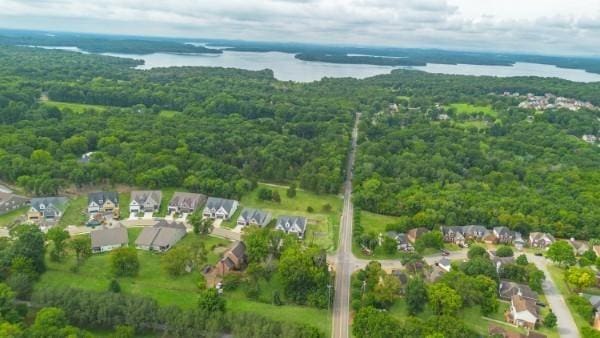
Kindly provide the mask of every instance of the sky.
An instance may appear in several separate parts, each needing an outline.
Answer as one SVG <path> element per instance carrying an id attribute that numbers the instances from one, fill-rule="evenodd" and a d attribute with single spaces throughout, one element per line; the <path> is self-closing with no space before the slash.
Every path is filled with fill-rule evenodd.
<path id="1" fill-rule="evenodd" d="M 0 27 L 38 30 L 200 38 L 213 38 L 292 42 L 310 42 L 349 45 L 366 45 L 519 52 L 562 55 L 589 55 L 600 56 L 600 0 L 272 0 L 177 0 L 167 1 L 145 0 L 0 0 Z"/>

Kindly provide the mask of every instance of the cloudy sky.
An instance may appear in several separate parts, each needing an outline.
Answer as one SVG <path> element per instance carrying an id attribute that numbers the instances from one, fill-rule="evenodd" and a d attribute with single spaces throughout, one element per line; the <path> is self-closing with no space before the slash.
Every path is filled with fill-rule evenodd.
<path id="1" fill-rule="evenodd" d="M 66 31 L 145 35 L 310 42 L 411 47 L 429 47 L 476 50 L 522 51 L 550 54 L 600 55 L 600 0 L 273 0 L 177 0 L 169 1 L 147 0 L 0 0 L 0 27 Z"/>

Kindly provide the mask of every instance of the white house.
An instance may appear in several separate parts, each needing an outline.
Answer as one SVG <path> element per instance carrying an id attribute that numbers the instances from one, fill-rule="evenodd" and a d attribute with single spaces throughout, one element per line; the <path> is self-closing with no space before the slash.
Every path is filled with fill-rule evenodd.
<path id="1" fill-rule="evenodd" d="M 537 307 L 535 301 L 527 298 L 525 298 L 518 294 L 511 296 L 511 301 L 510 312 L 507 317 L 507 320 L 517 326 L 524 327 L 530 330 L 534 329 L 537 322 L 538 322 L 539 318 Z"/>
<path id="2" fill-rule="evenodd" d="M 129 207 L 130 213 L 149 212 L 155 212 L 159 210 L 162 198 L 162 191 L 131 191 L 131 201 Z"/>
<path id="3" fill-rule="evenodd" d="M 299 238 L 303 238 L 306 230 L 307 221 L 305 217 L 297 216 L 280 216 L 277 221 L 275 228 L 277 230 L 283 231 L 286 233 L 291 233 L 296 234 Z"/>
<path id="4" fill-rule="evenodd" d="M 229 220 L 236 211 L 239 203 L 235 200 L 223 199 L 221 198 L 209 197 L 207 201 L 203 212 L 203 216 L 207 218 L 216 219 L 220 219 Z"/>

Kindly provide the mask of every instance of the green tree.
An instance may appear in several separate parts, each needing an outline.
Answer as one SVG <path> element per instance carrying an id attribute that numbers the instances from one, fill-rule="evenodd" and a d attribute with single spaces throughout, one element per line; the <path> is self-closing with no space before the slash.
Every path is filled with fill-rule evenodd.
<path id="1" fill-rule="evenodd" d="M 514 253 L 511 247 L 507 246 L 500 246 L 496 251 L 496 256 L 501 257 L 511 257 L 515 254 Z"/>
<path id="2" fill-rule="evenodd" d="M 191 260 L 189 248 L 182 246 L 176 246 L 161 256 L 160 262 L 162 267 L 170 276 L 175 277 L 179 276 L 185 273 L 187 268 L 191 268 Z"/>
<path id="3" fill-rule="evenodd" d="M 469 249 L 467 254 L 469 259 L 472 259 L 478 257 L 489 257 L 489 254 L 488 254 L 486 249 L 478 245 L 472 245 Z"/>
<path id="4" fill-rule="evenodd" d="M 286 196 L 289 198 L 294 198 L 296 195 L 296 184 L 292 182 L 286 191 Z"/>
<path id="5" fill-rule="evenodd" d="M 43 273 L 46 268 L 44 257 L 45 255 L 45 240 L 44 235 L 38 227 L 34 225 L 25 225 L 20 227 L 17 233 L 17 239 L 14 243 L 13 248 L 13 257 L 21 257 L 30 260 L 34 271 L 37 273 Z"/>
<path id="6" fill-rule="evenodd" d="M 120 293 L 121 289 L 119 282 L 115 279 L 112 279 L 110 283 L 109 284 L 108 290 L 113 293 Z"/>
<path id="7" fill-rule="evenodd" d="M 53 248 L 50 254 L 50 258 L 54 261 L 59 261 L 63 258 L 65 251 L 65 242 L 70 236 L 68 232 L 58 227 L 52 227 L 48 232 L 46 236 L 48 240 L 53 241 Z"/>
<path id="8" fill-rule="evenodd" d="M 70 246 L 74 251 L 76 256 L 76 260 L 78 265 L 85 259 L 91 255 L 91 242 L 89 238 L 80 236 L 73 238 L 70 242 Z"/>
<path id="9" fill-rule="evenodd" d="M 442 283 L 436 283 L 428 286 L 428 297 L 429 303 L 434 314 L 439 315 L 454 315 L 462 306 L 462 301 L 461 297 L 457 292 L 446 285 Z"/>
<path id="10" fill-rule="evenodd" d="M 198 303 L 198 308 L 206 313 L 221 312 L 225 312 L 226 304 L 225 300 L 218 294 L 217 290 L 213 288 L 208 288 L 210 289 L 201 290 L 199 294 Z"/>
<path id="11" fill-rule="evenodd" d="M 571 267 L 565 271 L 565 278 L 568 283 L 574 286 L 577 292 L 579 292 L 585 288 L 589 287 L 595 284 L 596 280 L 595 274 L 592 269 L 586 268 L 575 267 Z"/>
<path id="12" fill-rule="evenodd" d="M 437 250 L 444 248 L 443 234 L 439 231 L 432 231 L 424 234 L 418 238 L 415 242 L 415 248 L 417 251 L 422 253 L 426 248 L 439 249 Z"/>
<path id="13" fill-rule="evenodd" d="M 267 201 L 271 201 L 273 198 L 273 191 L 270 189 L 264 187 L 260 187 L 257 192 L 257 195 L 260 200 Z"/>
<path id="14" fill-rule="evenodd" d="M 203 218 L 203 215 L 199 213 L 194 213 L 188 217 L 188 222 L 192 225 L 194 234 L 203 234 L 205 235 L 211 232 L 213 227 L 213 220 L 209 218 Z"/>
<path id="15" fill-rule="evenodd" d="M 516 258 L 515 263 L 522 266 L 527 266 L 529 263 L 525 254 L 521 254 Z"/>
<path id="16" fill-rule="evenodd" d="M 137 252 L 134 248 L 120 248 L 111 252 L 110 256 L 111 268 L 112 273 L 116 276 L 135 276 L 139 273 L 139 266 L 140 268 Z"/>
<path id="17" fill-rule="evenodd" d="M 408 311 L 410 315 L 416 315 L 422 312 L 424 308 L 427 303 L 427 289 L 425 284 L 422 279 L 418 278 L 412 278 L 407 282 L 406 293 L 406 300 Z"/>
<path id="18" fill-rule="evenodd" d="M 275 189 L 272 193 L 272 201 L 276 203 L 280 203 L 281 202 L 281 198 L 279 192 L 276 190 Z"/>
<path id="19" fill-rule="evenodd" d="M 557 322 L 557 318 L 555 314 L 551 311 L 545 316 L 545 317 L 543 322 L 545 326 L 549 328 L 553 328 L 556 326 Z"/>
<path id="20" fill-rule="evenodd" d="M 546 255 L 549 259 L 562 266 L 568 266 L 576 264 L 576 258 L 573 251 L 572 247 L 565 241 L 557 241 L 550 245 L 547 251 Z"/>
<path id="21" fill-rule="evenodd" d="M 400 323 L 387 314 L 379 311 L 372 307 L 364 307 L 358 311 L 354 319 L 352 331 L 354 336 L 359 337 L 371 337 L 375 338 L 396 337 L 398 336 L 398 332 L 400 328 Z"/>

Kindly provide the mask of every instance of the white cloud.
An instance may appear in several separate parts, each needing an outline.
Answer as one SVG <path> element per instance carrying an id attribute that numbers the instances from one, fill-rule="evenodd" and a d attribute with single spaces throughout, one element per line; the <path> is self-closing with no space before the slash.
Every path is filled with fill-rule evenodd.
<path id="1" fill-rule="evenodd" d="M 180 0 L 176 1 L 108 0 L 83 1 L 73 0 L 0 0 L 0 25 L 5 27 L 146 35 L 171 35 L 193 37 L 274 40 L 355 44 L 370 44 L 415 47 L 460 48 L 565 54 L 596 54 L 600 39 L 600 0 L 512 0 L 494 1 L 472 0 L 222 0 Z"/>

